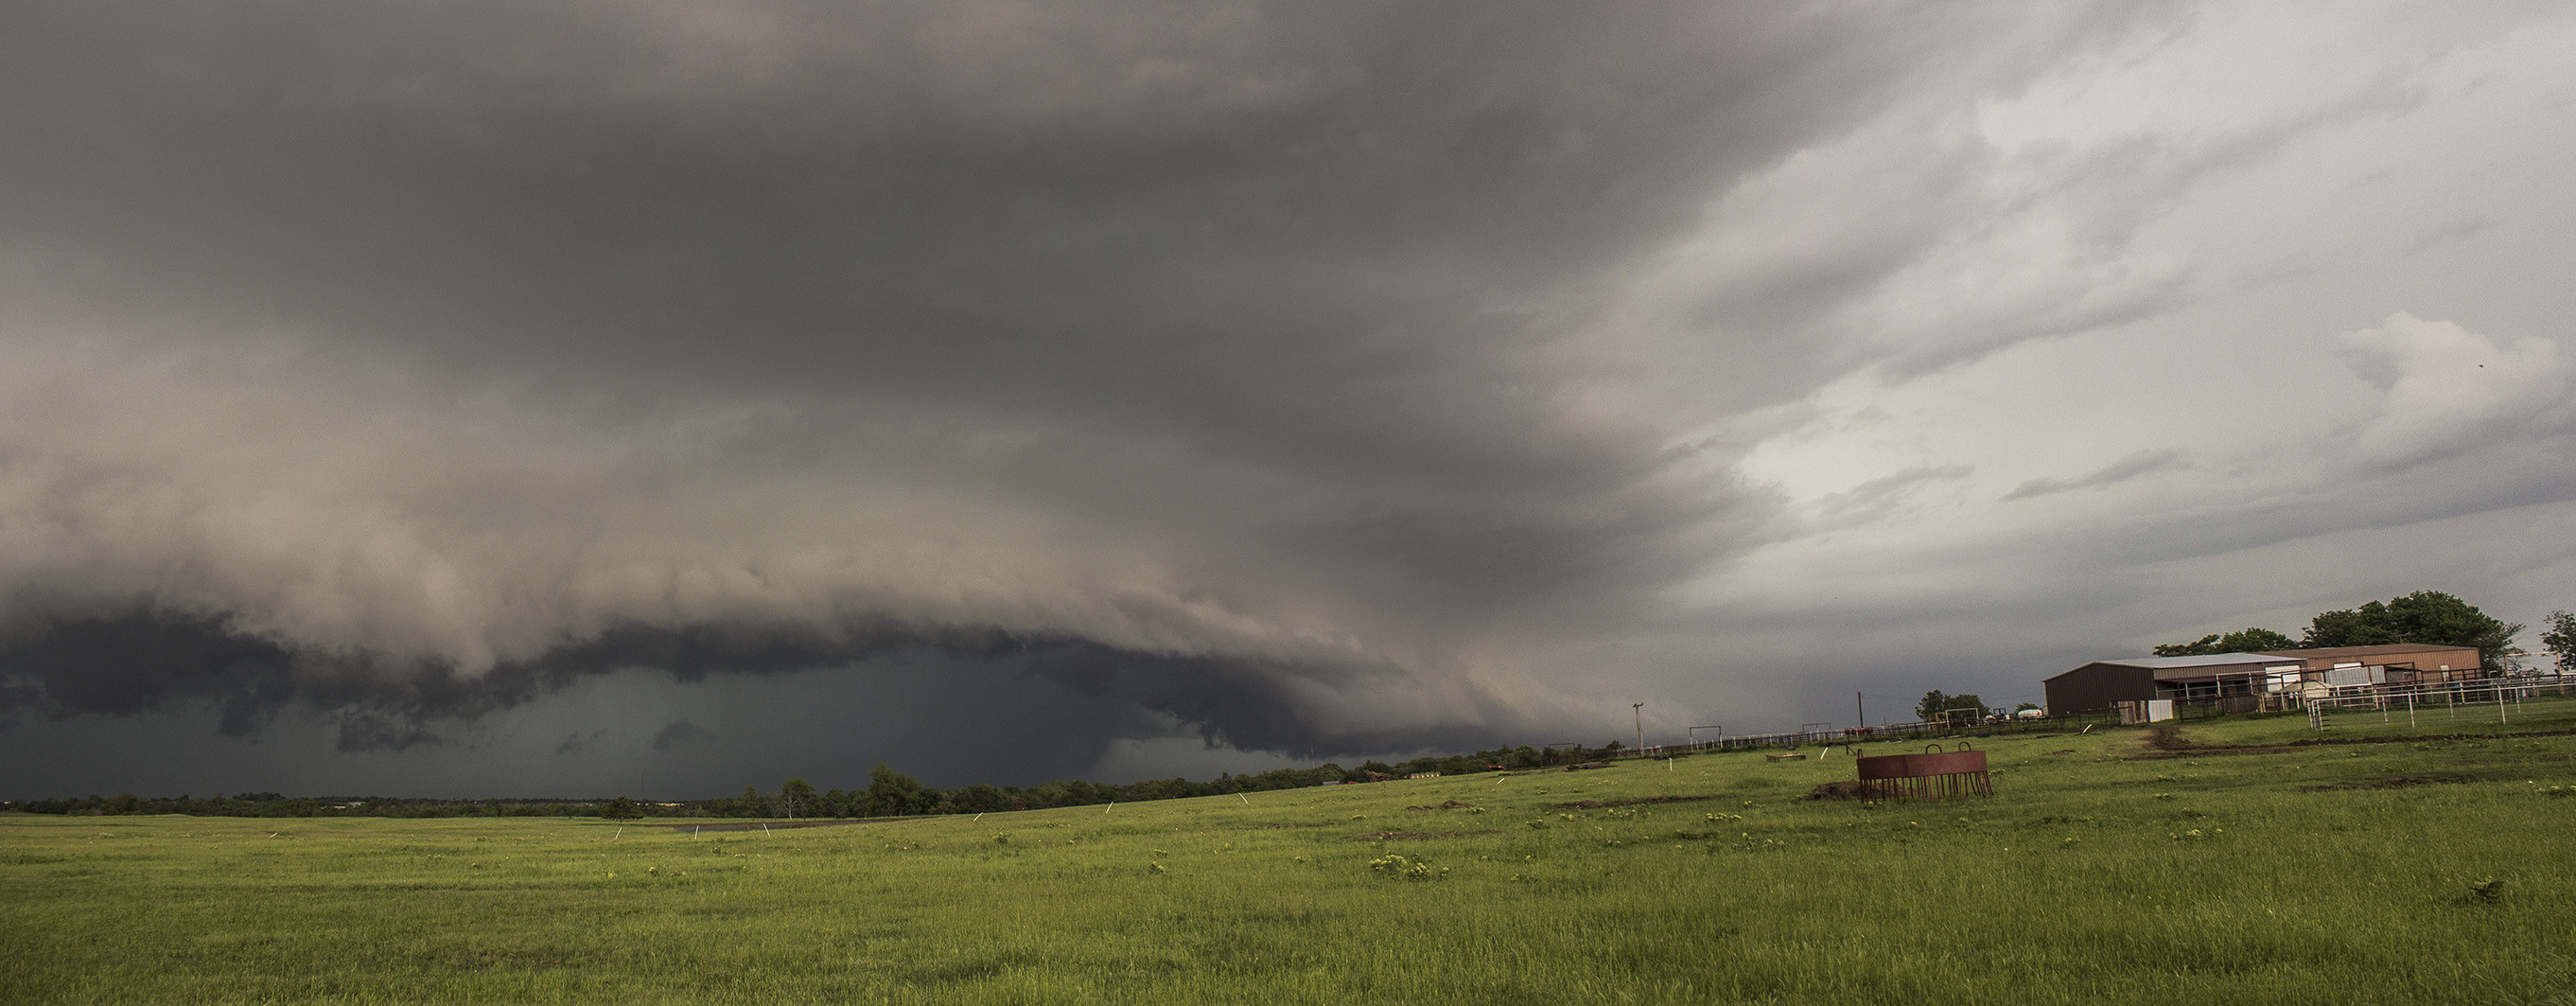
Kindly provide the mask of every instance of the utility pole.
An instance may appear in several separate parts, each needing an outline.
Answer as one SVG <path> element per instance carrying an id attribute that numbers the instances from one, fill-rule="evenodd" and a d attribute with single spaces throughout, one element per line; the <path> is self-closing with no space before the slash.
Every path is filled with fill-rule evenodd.
<path id="1" fill-rule="evenodd" d="M 1644 747 L 1642 735 L 1642 702 L 1634 702 L 1631 707 L 1636 719 L 1637 750 L 1643 751 Z"/>
<path id="2" fill-rule="evenodd" d="M 1856 691 L 1855 696 L 1857 724 L 1862 727 L 1867 726 L 1862 692 Z"/>

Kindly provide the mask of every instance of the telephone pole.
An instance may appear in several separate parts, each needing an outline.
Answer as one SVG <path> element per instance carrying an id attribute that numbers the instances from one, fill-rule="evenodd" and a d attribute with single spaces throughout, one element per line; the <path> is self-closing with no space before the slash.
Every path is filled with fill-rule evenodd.
<path id="1" fill-rule="evenodd" d="M 1858 725 L 1866 728 L 1865 706 L 1863 702 L 1863 693 L 1856 691 L 1855 695 L 1856 711 Z"/>
<path id="2" fill-rule="evenodd" d="M 1644 747 L 1642 735 L 1642 702 L 1634 702 L 1631 707 L 1636 719 L 1637 750 L 1643 751 Z"/>

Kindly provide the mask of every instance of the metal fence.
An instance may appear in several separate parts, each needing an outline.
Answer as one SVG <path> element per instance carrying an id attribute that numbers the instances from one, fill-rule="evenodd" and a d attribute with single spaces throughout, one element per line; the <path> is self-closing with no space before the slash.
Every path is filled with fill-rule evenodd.
<path id="1" fill-rule="evenodd" d="M 2198 701 L 2173 700 L 2177 719 L 2197 719 L 2262 712 L 2296 714 L 2304 709 L 2319 718 L 2359 711 L 2401 715 L 2413 707 L 2420 722 L 2433 711 L 2451 716 L 2500 715 L 2510 720 L 2520 702 L 2542 698 L 2576 697 L 2576 674 L 2536 674 L 2398 686 L 2372 686 L 2366 690 L 2304 699 L 2291 693 L 2215 697 Z M 2056 733 L 2117 724 L 2117 717 L 2106 712 L 1996 721 L 1902 723 L 1860 728 L 1825 729 L 1721 736 L 1713 740 L 1653 746 L 1604 756 L 1611 758 L 1652 758 L 1702 752 L 1940 737 Z"/>
<path id="2" fill-rule="evenodd" d="M 2297 713 L 2321 709 L 2328 713 L 2358 709 L 2377 711 L 2387 708 L 2403 709 L 2409 704 L 2442 708 L 2476 702 L 2492 703 L 2500 693 L 2507 701 L 2520 701 L 2526 698 L 2576 696 L 2576 675 L 2552 673 L 2402 684 L 2377 684 L 2351 686 L 2320 695 L 2305 695 L 2294 689 L 2189 699 L 2170 697 L 2175 718 L 2186 720 L 2255 713 Z"/>
<path id="3" fill-rule="evenodd" d="M 2332 717 L 2376 713 L 2383 722 L 2393 722 L 2402 715 L 2411 726 L 2451 721 L 2492 719 L 2508 725 L 2517 715 L 2527 715 L 2524 705 L 2529 701 L 2576 697 L 2576 674 L 2523 675 L 2379 688 L 2345 694 L 2308 698 L 2306 702 L 2311 728 L 2322 730 Z"/>
<path id="4" fill-rule="evenodd" d="M 1929 721 L 1855 728 L 1840 728 L 1722 736 L 1714 740 L 1652 746 L 1603 756 L 1609 758 L 1665 758 L 1683 754 L 1776 747 L 1786 748 L 1804 745 L 1826 745 L 1963 736 L 1985 736 L 2030 733 L 2061 733 L 2117 723 L 2115 718 L 2099 713 L 2064 716 L 1993 721 Z"/>
<path id="5" fill-rule="evenodd" d="M 2296 714 L 2305 709 L 2317 725 L 2329 717 L 2354 712 L 2375 712 L 2392 719 L 2413 709 L 2418 724 L 2435 713 L 2458 718 L 2472 715 L 2514 717 L 2520 703 L 2531 699 L 2576 697 L 2576 674 L 2537 674 L 2395 686 L 2377 685 L 2343 694 L 2304 698 L 2291 693 L 2222 696 L 2197 701 L 2173 700 L 2177 719 L 2197 719 L 2262 712 Z M 1652 746 L 1595 756 L 1608 759 L 1670 757 L 1691 753 L 1929 738 L 2066 732 L 2118 724 L 2117 716 L 2105 712 L 1996 721 L 1915 722 L 1868 727 L 1809 730 L 1722 736 L 1712 740 Z"/>

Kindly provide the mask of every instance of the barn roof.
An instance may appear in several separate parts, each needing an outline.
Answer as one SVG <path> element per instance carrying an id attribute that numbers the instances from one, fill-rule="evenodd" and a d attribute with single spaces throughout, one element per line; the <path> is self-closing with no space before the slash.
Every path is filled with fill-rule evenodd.
<path id="1" fill-rule="evenodd" d="M 2095 661 L 2095 663 L 2160 670 L 2240 664 L 2278 664 L 2298 659 L 2275 654 L 2249 653 L 2240 652 L 2187 656 L 2137 658 Z"/>

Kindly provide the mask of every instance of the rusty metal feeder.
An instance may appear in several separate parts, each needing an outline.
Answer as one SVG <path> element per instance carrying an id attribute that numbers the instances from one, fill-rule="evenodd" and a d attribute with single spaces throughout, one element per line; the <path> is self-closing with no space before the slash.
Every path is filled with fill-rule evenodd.
<path id="1" fill-rule="evenodd" d="M 1986 754 L 1961 742 L 1957 751 L 1943 751 L 1940 744 L 1929 744 L 1925 753 L 1867 756 L 1856 759 L 1860 781 L 1875 797 L 1886 801 L 1965 798 L 1972 795 L 1992 797 Z"/>

